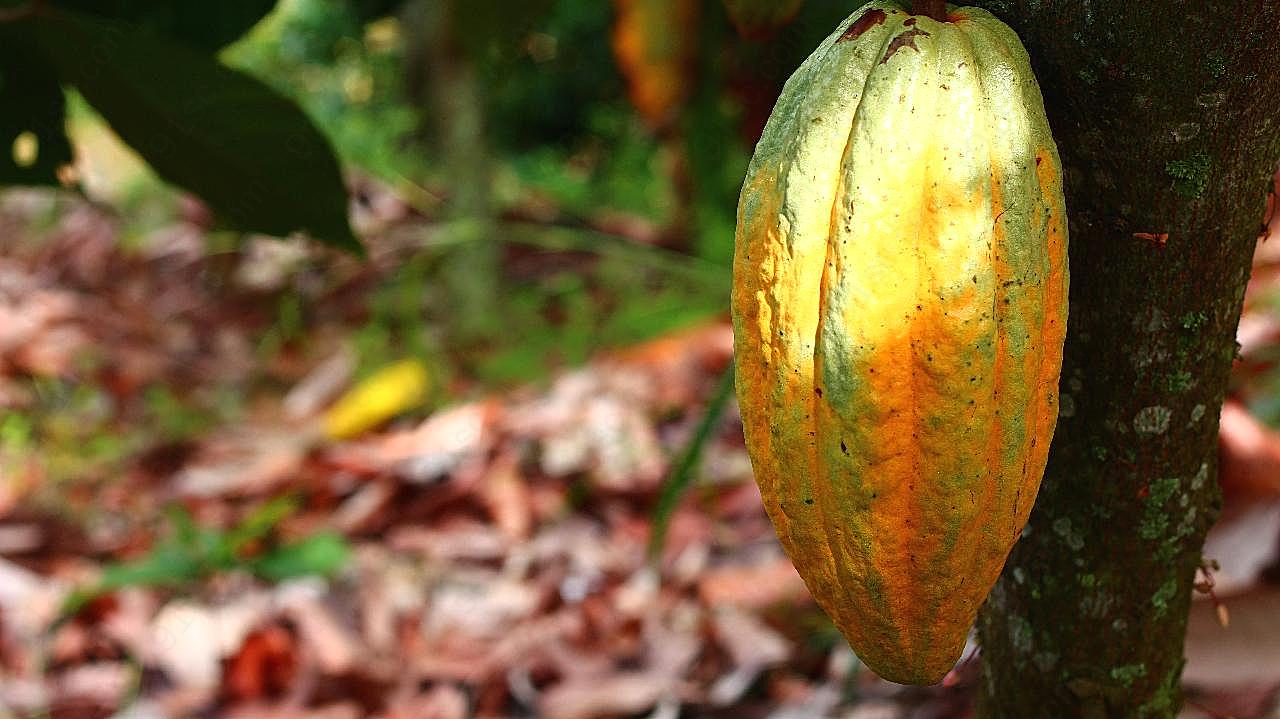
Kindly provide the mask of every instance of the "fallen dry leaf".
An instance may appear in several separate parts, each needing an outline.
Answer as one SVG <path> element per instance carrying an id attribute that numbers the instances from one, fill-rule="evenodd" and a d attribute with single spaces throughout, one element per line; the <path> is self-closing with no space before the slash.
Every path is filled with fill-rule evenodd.
<path id="1" fill-rule="evenodd" d="M 750 565 L 721 567 L 708 571 L 699 583 L 698 590 L 702 601 L 712 607 L 719 605 L 732 605 L 748 609 L 761 609 L 779 603 L 792 603 L 808 597 L 808 592 L 791 562 L 784 556 L 775 556 L 762 562 Z"/>
<path id="2" fill-rule="evenodd" d="M 533 510 L 526 480 L 520 473 L 519 457 L 516 452 L 508 450 L 500 454 L 491 464 L 480 485 L 479 495 L 494 523 L 509 540 L 515 541 L 528 538 L 533 526 Z"/>
<path id="3" fill-rule="evenodd" d="M 360 640 L 351 633 L 326 606 L 316 599 L 303 598 L 291 601 L 287 607 L 284 616 L 292 620 L 300 638 L 307 646 L 311 657 L 322 672 L 332 675 L 344 674 L 356 666 L 362 651 Z"/>
<path id="4" fill-rule="evenodd" d="M 350 348 L 344 345 L 328 358 L 315 367 L 312 371 L 292 388 L 281 402 L 287 416 L 292 420 L 299 421 L 312 417 L 335 398 L 347 384 L 357 368 L 358 357 Z"/>
<path id="5" fill-rule="evenodd" d="M 669 677 L 656 673 L 636 672 L 627 672 L 595 681 L 583 682 L 567 682 L 557 685 L 543 696 L 539 706 L 542 715 L 550 719 L 590 719 L 603 716 L 640 713 L 651 708 L 666 696 L 677 693 L 681 687 Z"/>
<path id="6" fill-rule="evenodd" d="M 1225 516 L 1241 510 L 1256 501 L 1280 497 L 1280 434 L 1273 431 L 1254 418 L 1241 403 L 1230 399 L 1223 405 L 1219 434 L 1219 478 L 1226 499 Z"/>
<path id="7" fill-rule="evenodd" d="M 727 652 L 734 663 L 740 667 L 763 668 L 785 660 L 791 654 L 789 642 L 780 634 L 768 626 L 755 615 L 736 607 L 725 605 L 713 610 L 711 617 L 717 641 Z"/>
<path id="8" fill-rule="evenodd" d="M 1183 675 L 1184 684 L 1203 687 L 1280 686 L 1280 600 L 1280 587 L 1260 586 L 1238 594 L 1221 598 L 1230 610 L 1231 626 L 1223 628 L 1219 623 L 1213 603 L 1209 601 L 1193 601 L 1189 619 L 1185 651 L 1187 662 Z"/>
<path id="9" fill-rule="evenodd" d="M 225 662 L 222 687 L 224 695 L 233 701 L 250 701 L 281 695 L 290 688 L 299 674 L 299 655 L 298 640 L 294 630 L 280 623 L 272 623 L 251 632 L 245 639 L 239 650 Z"/>
<path id="10" fill-rule="evenodd" d="M 468 700 L 461 690 L 451 684 L 440 684 L 418 696 L 393 701 L 381 719 L 466 719 L 469 715 Z"/>
<path id="11" fill-rule="evenodd" d="M 265 595 L 251 595 L 222 607 L 210 607 L 185 600 L 176 600 L 163 607 L 152 620 L 150 650 L 152 658 L 171 680 L 183 687 L 213 688 L 219 683 L 222 673 L 222 661 L 241 646 L 253 627 L 260 624 L 268 611 L 269 601 Z"/>
<path id="12" fill-rule="evenodd" d="M 312 439 L 296 431 L 253 430 L 242 428 L 208 444 L 201 458 L 179 472 L 173 479 L 175 489 L 179 494 L 194 497 L 218 497 L 260 495 L 274 490 L 297 474 L 302 465 Z"/>
<path id="13" fill-rule="evenodd" d="M 1262 572 L 1280 560 L 1280 500 L 1256 502 L 1222 517 L 1209 531 L 1202 553 L 1208 559 L 1218 562 L 1219 568 L 1213 573 L 1216 590 L 1224 595 L 1234 593 L 1253 586 Z"/>

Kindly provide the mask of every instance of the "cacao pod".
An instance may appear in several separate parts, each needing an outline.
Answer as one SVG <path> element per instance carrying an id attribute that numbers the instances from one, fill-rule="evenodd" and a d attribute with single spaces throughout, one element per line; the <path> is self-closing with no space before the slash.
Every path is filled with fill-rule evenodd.
<path id="1" fill-rule="evenodd" d="M 895 682 L 925 684 L 941 679 L 959 657 L 978 609 L 990 591 L 1033 507 L 1054 429 L 1067 307 L 1066 224 L 1060 162 L 1026 52 L 1013 31 L 983 9 L 950 6 L 947 23 L 908 13 L 906 2 L 880 0 L 863 6 L 826 39 L 786 83 L 751 162 L 740 199 L 734 268 L 733 309 L 738 390 L 746 438 L 762 497 L 780 539 L 812 593 L 870 669 Z"/>

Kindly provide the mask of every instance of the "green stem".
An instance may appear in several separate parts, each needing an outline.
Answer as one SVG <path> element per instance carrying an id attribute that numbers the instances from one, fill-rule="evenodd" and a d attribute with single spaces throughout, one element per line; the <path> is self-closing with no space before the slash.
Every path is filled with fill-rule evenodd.
<path id="1" fill-rule="evenodd" d="M 672 473 L 662 487 L 654 510 L 649 551 L 650 561 L 657 563 L 664 546 L 669 521 L 678 503 L 690 484 L 698 461 L 702 457 L 705 447 L 724 412 L 735 385 L 734 367 L 732 363 L 724 372 L 691 441 L 686 447 Z"/>

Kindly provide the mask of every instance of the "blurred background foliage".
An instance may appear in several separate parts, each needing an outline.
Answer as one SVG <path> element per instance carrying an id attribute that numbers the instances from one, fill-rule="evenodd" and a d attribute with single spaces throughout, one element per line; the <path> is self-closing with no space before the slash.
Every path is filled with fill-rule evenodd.
<path id="1" fill-rule="evenodd" d="M 230 0 L 211 5 L 190 0 L 0 0 L 0 144 L 0 185 L 62 187 L 61 191 L 20 199 L 27 232 L 6 236 L 3 256 L 72 277 L 86 295 L 165 293 L 198 287 L 193 303 L 206 303 L 173 328 L 210 356 L 204 364 L 174 356 L 143 318 L 127 348 L 87 342 L 70 361 L 24 369 L 0 391 L 0 478 L 46 477 L 37 504 L 91 525 L 102 511 L 97 502 L 74 502 L 73 487 L 107 486 L 152 460 L 187 457 L 223 427 L 280 423 L 280 398 L 315 368 L 344 363 L 353 392 L 402 394 L 383 369 L 413 362 L 413 401 L 389 401 L 384 412 L 319 421 L 368 431 L 395 414 L 417 418 L 446 403 L 548 378 L 607 349 L 622 347 L 726 315 L 737 197 L 750 153 L 784 80 L 851 8 L 834 0 L 524 0 Z M 238 565 L 236 535 L 176 530 L 150 554 L 116 568 L 118 583 L 188 581 Z M 328 564 L 342 549 L 305 543 L 280 547 L 289 574 Z M 194 230 L 201 257 L 189 267 L 155 261 L 185 228 Z M 116 365 L 125 348 L 146 368 L 133 377 Z M 110 223 L 75 217 L 85 200 Z M 310 425 L 298 433 L 298 452 L 317 439 Z"/>
<path id="2" fill-rule="evenodd" d="M 123 251 L 146 257 L 151 236 L 178 220 L 198 225 L 210 264 L 200 281 L 229 288 L 244 274 L 252 286 L 252 363 L 268 369 L 238 378 L 180 384 L 154 380 L 124 417 L 105 387 L 73 377 L 34 377 L 29 410 L 2 418 L 0 440 L 11 455 L 42 446 L 58 476 L 93 475 L 160 439 L 177 442 L 248 415 L 258 394 L 279 393 L 290 381 L 275 369 L 315 364 L 341 346 L 352 351 L 357 381 L 406 356 L 419 360 L 431 375 L 431 388 L 418 415 L 445 401 L 546 378 L 593 355 L 726 314 L 737 195 L 750 153 L 785 78 L 850 9 L 836 0 L 776 3 L 757 0 L 474 0 L 237 0 L 212 6 L 193 2 L 53 0 L 35 5 L 5 0 L 0 9 L 14 14 L 0 28 L 0 78 L 28 77 L 27 85 L 0 82 L 0 94 L 18 92 L 32 111 L 0 130 L 14 150 L 0 182 L 62 184 L 113 210 Z M 287 146 L 291 131 L 330 144 L 342 174 L 327 177 L 324 163 L 276 163 L 264 126 Z M 314 227 L 313 238 L 349 249 L 357 239 L 370 256 L 356 261 L 302 239 L 268 240 L 285 226 Z M 275 204 L 239 217 L 225 210 L 241 188 L 249 206 L 266 187 Z M 109 84 L 68 59 L 82 51 L 118 74 Z M 151 138 L 178 134 L 177 148 L 157 161 Z M 344 184 L 350 206 L 319 211 Z M 74 173 L 63 167 L 62 129 L 75 153 Z M 301 110 L 296 118 L 262 93 L 280 96 Z M 251 182 L 237 175 L 244 168 L 274 168 Z M 96 372 L 93 356 L 80 358 L 79 378 Z M 200 78 L 189 88 L 172 81 L 166 71 Z M 42 149 L 30 166 L 21 162 L 28 143 Z M 87 52 L 69 45 L 77 32 L 91 41 Z M 46 214 L 51 231 L 65 209 Z"/>
<path id="3" fill-rule="evenodd" d="M 749 158 L 785 79 L 853 7 L 847 0 L 230 0 L 0 0 L 0 148 L 0 185 L 62 185 L 55 191 L 0 193 L 0 519 L 11 508 L 90 530 L 106 570 L 67 609 L 123 586 L 185 587 L 239 572 L 266 581 L 336 572 L 352 554 L 345 540 L 312 520 L 352 486 L 353 470 L 313 449 L 376 439 L 379 428 L 425 427 L 463 403 L 594 385 L 550 380 L 598 355 L 659 337 L 714 325 L 725 337 L 737 198 Z M 724 373 L 705 410 L 693 393 L 653 410 L 672 468 L 664 486 L 627 490 L 652 518 L 651 553 L 656 557 L 681 496 L 696 483 L 731 406 L 732 375 Z M 1280 249 L 1272 249 L 1250 295 L 1255 324 L 1244 339 L 1231 395 L 1272 427 L 1280 427 Z M 213 486 L 279 482 L 284 475 L 306 492 L 293 499 L 187 497 L 188 509 L 160 506 L 197 479 Z M 807 644 L 824 651 L 840 639 L 825 617 L 786 608 Z M 573 473 L 564 511 L 590 506 L 592 483 Z M 7 318 L 43 314 L 46 326 L 5 336 Z M 402 498 L 426 491 L 405 485 L 379 500 L 399 511 Z M 1176 319 L 1192 334 L 1208 320 L 1194 313 Z M 605 443 L 631 451 L 605 427 Z M 1188 372 L 1171 392 L 1198 380 Z"/>
<path id="4" fill-rule="evenodd" d="M 782 81 L 849 8 L 832 0 L 779 5 L 738 0 L 538 0 L 527 3 L 359 0 L 241 0 L 205 13 L 182 3 L 92 3 L 64 0 L 54 4 L 118 19 L 218 57 L 298 104 L 332 144 L 361 202 L 360 176 L 383 183 L 416 213 L 441 225 L 370 289 L 370 323 L 354 335 L 368 366 L 408 352 L 447 361 L 444 371 L 498 384 L 542 376 L 548 368 L 578 363 L 600 347 L 635 341 L 725 310 L 736 198 L 749 154 Z M 69 134 L 96 177 L 81 178 L 92 195 L 117 205 L 135 237 L 171 216 L 180 196 L 117 141 L 92 106 L 72 96 Z M 279 298 L 279 320 L 263 343 L 269 348 L 305 337 L 309 300 L 297 295 Z M 487 261 L 463 265 L 461 278 L 448 256 L 474 254 L 465 244 L 490 248 Z M 464 230 L 477 215 L 483 218 L 480 236 Z M 234 248 L 239 239 L 212 234 Z"/>

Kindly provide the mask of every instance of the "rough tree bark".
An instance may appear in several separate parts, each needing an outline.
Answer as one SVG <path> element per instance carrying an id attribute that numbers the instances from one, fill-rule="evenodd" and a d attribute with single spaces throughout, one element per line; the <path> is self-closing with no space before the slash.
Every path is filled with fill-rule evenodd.
<path id="1" fill-rule="evenodd" d="M 1071 315 L 1061 390 L 1061 417 L 1036 511 L 979 620 L 984 663 L 979 715 L 990 717 L 1173 717 L 1182 701 L 1179 685 L 1186 618 L 1204 536 L 1219 504 L 1215 465 L 1217 420 L 1236 348 L 1234 337 L 1251 260 L 1280 148 L 1280 4 L 1271 0 L 975 0 L 1013 26 L 1031 52 L 1063 159 L 1070 216 Z"/>

